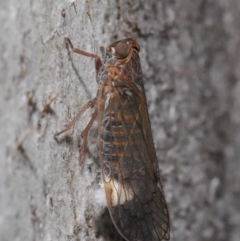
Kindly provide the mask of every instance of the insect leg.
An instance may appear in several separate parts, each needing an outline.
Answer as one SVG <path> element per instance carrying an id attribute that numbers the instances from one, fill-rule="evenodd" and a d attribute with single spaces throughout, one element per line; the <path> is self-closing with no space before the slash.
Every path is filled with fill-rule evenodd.
<path id="1" fill-rule="evenodd" d="M 70 39 L 69 38 L 65 38 L 65 41 L 67 48 L 70 47 L 72 51 L 78 54 L 88 57 L 94 58 L 95 60 L 95 64 L 96 74 L 98 74 L 101 67 L 102 67 L 102 63 L 100 57 L 97 55 L 90 53 L 87 52 L 76 48 L 74 48 L 73 44 L 72 44 Z"/>
<path id="2" fill-rule="evenodd" d="M 92 99 L 86 103 L 76 117 L 61 131 L 55 134 L 54 137 L 55 138 L 59 135 L 67 131 L 72 127 L 85 111 L 91 107 L 92 109 L 95 105 L 97 100 L 97 98 L 93 98 L 95 99 Z"/>
<path id="3" fill-rule="evenodd" d="M 80 165 L 82 164 L 85 158 L 86 149 L 87 145 L 87 141 L 88 133 L 93 123 L 97 116 L 97 109 L 96 109 L 91 118 L 86 128 L 82 131 L 81 136 L 83 139 L 83 143 L 80 149 Z"/>

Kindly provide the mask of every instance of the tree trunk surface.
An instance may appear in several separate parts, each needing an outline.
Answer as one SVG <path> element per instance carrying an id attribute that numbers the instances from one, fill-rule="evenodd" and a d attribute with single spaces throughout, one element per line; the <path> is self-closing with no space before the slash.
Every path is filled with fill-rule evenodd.
<path id="1" fill-rule="evenodd" d="M 0 2 L 1 37 L 0 42 L 0 142 L 0 236 L 1 241 L 16 241 L 117 240 L 122 240 L 112 225 L 106 206 L 97 151 L 97 122 L 93 127 L 88 140 L 88 149 L 84 165 L 79 165 L 79 147 L 82 142 L 80 135 L 90 119 L 93 110 L 87 111 L 69 131 L 54 139 L 54 134 L 62 129 L 78 114 L 85 103 L 97 94 L 94 60 L 71 52 L 66 47 L 63 37 L 69 37 L 75 47 L 101 56 L 101 48 L 118 39 L 131 37 L 137 40 L 141 48 L 140 54 L 149 112 L 155 145 L 170 214 L 171 228 L 171 241 L 239 241 L 240 233 L 240 16 L 239 0 L 218 1 L 202 0 L 171 1 L 163 0 L 128 0 L 106 1 L 89 0 L 53 1 L 18 1 L 10 0 Z"/>

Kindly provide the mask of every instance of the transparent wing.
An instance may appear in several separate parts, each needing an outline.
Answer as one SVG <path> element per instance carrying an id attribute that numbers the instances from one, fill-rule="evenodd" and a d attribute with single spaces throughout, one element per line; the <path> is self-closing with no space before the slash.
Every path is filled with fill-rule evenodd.
<path id="1" fill-rule="evenodd" d="M 112 92 L 104 95 L 100 91 L 98 111 L 99 131 L 99 151 L 108 206 L 112 219 L 116 227 L 125 239 L 130 241 L 135 240 L 141 241 L 148 240 L 150 241 L 169 240 L 169 215 L 161 183 L 155 151 L 153 143 L 146 103 L 144 94 L 136 94 L 130 87 L 124 87 L 115 87 Z"/>

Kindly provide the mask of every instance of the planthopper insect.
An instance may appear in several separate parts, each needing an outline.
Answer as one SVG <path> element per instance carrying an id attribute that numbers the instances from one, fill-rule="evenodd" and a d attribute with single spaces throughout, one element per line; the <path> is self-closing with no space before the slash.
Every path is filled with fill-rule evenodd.
<path id="1" fill-rule="evenodd" d="M 147 107 L 139 54 L 140 48 L 138 43 L 134 40 L 130 38 L 120 40 L 112 43 L 107 48 L 103 64 L 99 56 L 74 48 L 69 38 L 65 39 L 67 47 L 71 47 L 72 51 L 81 55 L 94 58 L 98 85 L 97 97 L 87 102 L 80 112 L 66 128 L 60 132 L 55 134 L 55 137 L 70 129 L 81 115 L 89 108 L 96 108 L 88 124 L 81 134 L 83 141 L 80 151 L 80 161 L 83 162 L 86 151 L 88 132 L 96 117 L 98 121 L 98 148 L 100 163 L 108 207 L 111 218 L 117 230 L 125 240 L 132 241 L 152 241 L 169 240 L 170 236 L 169 223 L 169 215 L 160 176 L 156 154 L 154 146 Z"/>

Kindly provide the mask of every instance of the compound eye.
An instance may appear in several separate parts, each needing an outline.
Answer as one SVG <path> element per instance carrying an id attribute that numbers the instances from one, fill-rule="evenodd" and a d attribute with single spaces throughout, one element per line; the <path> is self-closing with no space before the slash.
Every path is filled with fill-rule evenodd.
<path id="1" fill-rule="evenodd" d="M 120 59 L 126 58 L 129 53 L 131 46 L 128 44 L 124 42 L 120 42 L 116 44 L 115 49 L 115 56 Z"/>

